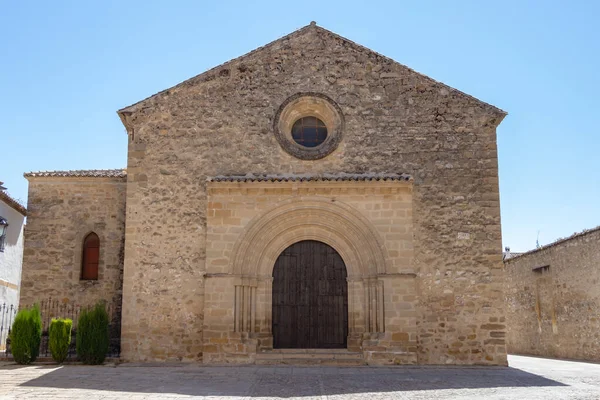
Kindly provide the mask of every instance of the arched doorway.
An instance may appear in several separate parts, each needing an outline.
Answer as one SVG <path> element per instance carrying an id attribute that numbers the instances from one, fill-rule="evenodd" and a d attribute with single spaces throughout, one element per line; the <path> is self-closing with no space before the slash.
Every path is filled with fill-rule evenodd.
<path id="1" fill-rule="evenodd" d="M 346 266 L 337 251 L 327 244 L 312 240 L 304 240 L 291 245 L 280 254 L 276 261 L 273 273 L 272 296 L 272 327 L 274 348 L 343 348 L 347 347 L 348 325 L 348 291 Z"/>

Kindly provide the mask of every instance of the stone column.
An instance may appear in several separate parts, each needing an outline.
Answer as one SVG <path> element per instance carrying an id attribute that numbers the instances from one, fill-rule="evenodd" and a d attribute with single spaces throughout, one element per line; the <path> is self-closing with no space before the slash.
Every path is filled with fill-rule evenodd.
<path id="1" fill-rule="evenodd" d="M 358 277 L 347 277 L 348 287 L 348 331 L 347 346 L 350 351 L 361 351 L 362 334 L 364 331 L 364 316 L 363 287 L 362 278 Z"/>
<path id="2" fill-rule="evenodd" d="M 256 309 L 257 311 L 257 318 L 255 334 L 258 339 L 258 344 L 259 350 L 268 350 L 273 348 L 272 323 L 272 288 L 273 278 L 270 276 L 263 276 L 258 278 L 257 299 Z"/>

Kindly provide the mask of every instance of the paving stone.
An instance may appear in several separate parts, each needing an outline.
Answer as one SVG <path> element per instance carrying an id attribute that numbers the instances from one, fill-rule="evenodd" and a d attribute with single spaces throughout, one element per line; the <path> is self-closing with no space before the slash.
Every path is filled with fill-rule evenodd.
<path id="1" fill-rule="evenodd" d="M 210 367 L 191 364 L 158 367 L 123 364 L 118 366 L 86 366 L 80 365 L 58 366 L 20 366 L 10 363 L 0 363 L 0 400 L 17 399 L 131 399 L 234 398 L 294 398 L 326 400 L 343 399 L 487 399 L 600 399 L 600 365 L 596 364 L 517 356 L 509 356 L 510 367 L 416 367 L 412 366 L 384 367 L 322 367 L 276 366 Z"/>

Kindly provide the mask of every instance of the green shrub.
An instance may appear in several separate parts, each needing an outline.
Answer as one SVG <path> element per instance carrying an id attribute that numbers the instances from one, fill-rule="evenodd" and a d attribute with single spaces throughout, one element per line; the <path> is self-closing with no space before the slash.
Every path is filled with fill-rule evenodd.
<path id="1" fill-rule="evenodd" d="M 67 358 L 69 346 L 71 342 L 72 320 L 70 319 L 52 319 L 49 329 L 49 348 L 53 358 L 56 362 L 61 363 Z"/>
<path id="2" fill-rule="evenodd" d="M 77 354 L 80 360 L 87 364 L 101 364 L 105 360 L 109 345 L 109 320 L 104 303 L 98 303 L 95 307 L 90 310 L 83 310 L 80 314 L 76 334 L 76 344 Z"/>
<path id="3" fill-rule="evenodd" d="M 43 325 L 42 324 L 42 318 L 39 306 L 40 305 L 36 304 L 30 309 L 30 315 L 33 326 L 34 332 L 32 346 L 33 352 L 32 362 L 36 360 L 39 354 L 40 348 Z"/>
<path id="4" fill-rule="evenodd" d="M 33 307 L 20 310 L 16 316 L 13 325 L 10 335 L 11 345 L 11 350 L 15 361 L 20 364 L 28 364 L 36 360 L 39 353 L 39 349 L 41 340 L 42 328 L 42 322 L 39 307 L 36 303 Z"/>

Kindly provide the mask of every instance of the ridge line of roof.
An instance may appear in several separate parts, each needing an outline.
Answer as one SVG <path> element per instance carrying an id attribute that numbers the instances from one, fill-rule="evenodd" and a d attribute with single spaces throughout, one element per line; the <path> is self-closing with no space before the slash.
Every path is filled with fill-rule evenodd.
<path id="1" fill-rule="evenodd" d="M 322 30 L 341 40 L 345 41 L 362 50 L 367 51 L 401 66 L 437 84 L 439 84 L 451 90 L 459 93 L 465 96 L 485 105 L 506 116 L 508 113 L 498 107 L 484 101 L 476 97 L 435 79 L 423 73 L 419 72 L 412 68 L 406 65 L 365 46 L 351 40 L 325 28 L 318 26 L 316 27 Z"/>
<path id="2" fill-rule="evenodd" d="M 318 27 L 311 23 L 282 36 L 239 56 L 235 57 L 224 62 L 209 69 L 182 81 L 172 86 L 151 95 L 128 106 L 122 108 L 117 111 L 118 114 L 125 112 L 129 109 L 151 98 L 162 94 L 168 91 L 186 84 L 188 82 L 210 73 L 236 61 L 249 56 L 259 51 L 272 46 L 279 41 L 287 39 L 293 35 L 308 29 Z"/>
<path id="3" fill-rule="evenodd" d="M 34 171 L 23 173 L 24 178 L 33 177 L 88 177 L 111 178 L 122 178 L 127 176 L 127 172 L 126 168 L 122 168 L 118 169 L 101 169 L 79 170 L 61 170 L 39 171 Z"/>
<path id="4" fill-rule="evenodd" d="M 327 29 L 317 25 L 311 22 L 311 23 L 289 33 L 253 50 L 224 62 L 172 86 L 153 94 L 128 106 L 122 108 L 117 111 L 119 115 L 149 99 L 162 94 L 168 91 L 182 86 L 192 81 L 234 62 L 245 58 L 262 50 L 272 46 L 276 43 L 289 38 L 309 29 L 313 29 L 320 30 L 338 39 L 348 43 L 355 47 L 355 50 L 367 51 L 393 63 L 397 64 L 410 71 L 415 73 L 436 84 L 441 85 L 450 90 L 456 92 L 488 107 L 504 116 L 509 113 L 495 106 L 440 81 L 434 79 L 427 75 L 417 71 L 391 58 Z"/>

